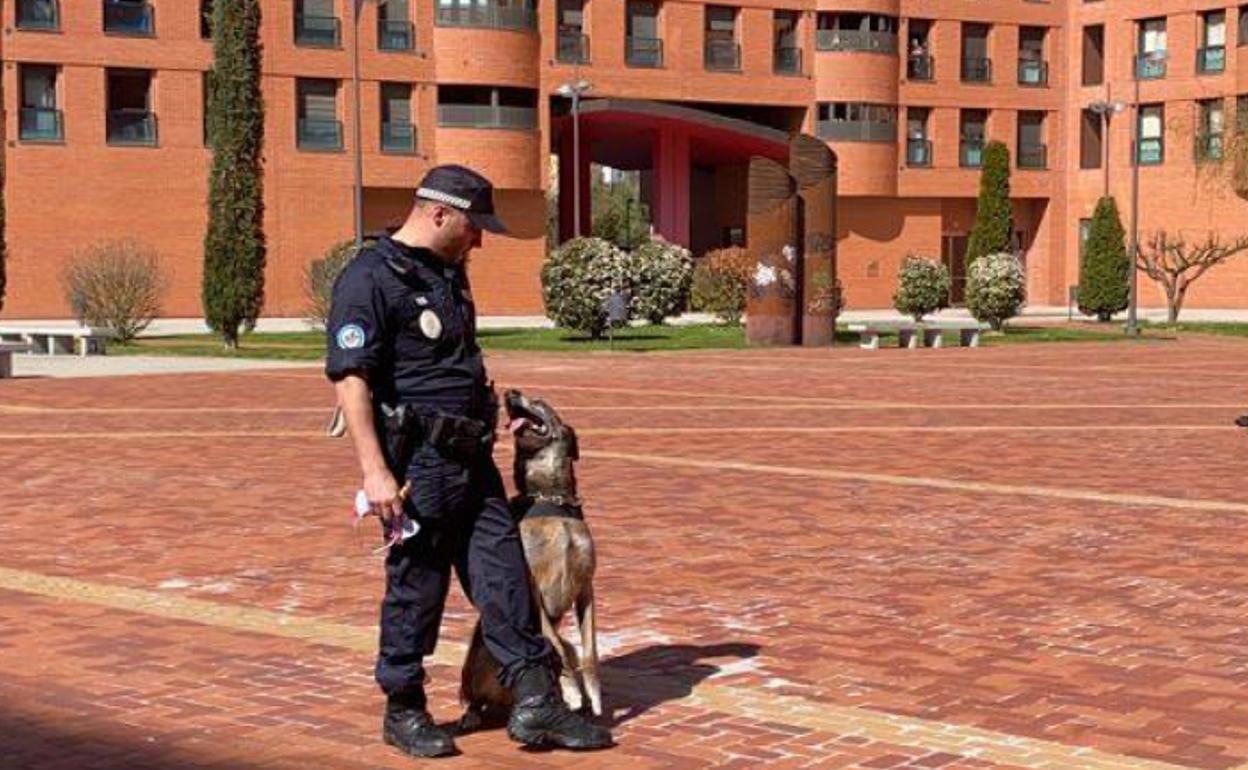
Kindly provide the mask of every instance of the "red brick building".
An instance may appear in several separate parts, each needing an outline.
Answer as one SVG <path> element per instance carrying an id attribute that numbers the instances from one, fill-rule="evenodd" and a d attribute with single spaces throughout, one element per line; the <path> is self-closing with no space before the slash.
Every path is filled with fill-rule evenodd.
<path id="1" fill-rule="evenodd" d="M 1212 169 L 1248 99 L 1248 7 L 1231 0 L 743 0 L 719 4 L 662 0 L 372 0 L 359 17 L 365 226 L 371 231 L 400 221 L 421 173 L 435 163 L 460 162 L 480 168 L 498 184 L 501 210 L 518 237 L 487 240 L 472 269 L 483 313 L 540 313 L 538 271 L 546 249 L 544 195 L 551 152 L 560 155 L 563 234 L 572 233 L 573 154 L 568 101 L 558 87 L 584 78 L 592 85 L 580 104 L 581 190 L 588 190 L 589 161 L 641 171 L 658 230 L 698 252 L 745 237 L 744 164 L 756 153 L 783 159 L 785 136 L 800 129 L 828 140 L 840 158 L 840 274 L 852 309 L 888 306 L 900 260 L 910 252 L 958 263 L 973 217 L 982 143 L 997 138 L 1011 147 L 1018 247 L 1025 255 L 1031 302 L 1060 305 L 1077 279 L 1081 224 L 1106 188 L 1116 196 L 1129 229 L 1134 89 L 1139 85 L 1140 229 L 1248 231 L 1248 207 Z M 204 82 L 213 56 L 200 0 L 15 0 L 3 4 L 3 92 L 9 259 L 8 318 L 65 316 L 59 269 L 77 249 L 108 238 L 135 237 L 159 249 L 174 280 L 167 315 L 197 316 L 209 153 L 204 141 Z M 352 0 L 267 0 L 264 4 L 265 182 L 269 247 L 267 315 L 302 315 L 304 264 L 353 232 Z M 1248 260 L 1220 268 L 1195 286 L 1188 306 L 1248 305 Z M 1125 102 L 1106 122 L 1093 106 Z M 1157 305 L 1160 294 L 1145 280 L 1141 301 Z"/>

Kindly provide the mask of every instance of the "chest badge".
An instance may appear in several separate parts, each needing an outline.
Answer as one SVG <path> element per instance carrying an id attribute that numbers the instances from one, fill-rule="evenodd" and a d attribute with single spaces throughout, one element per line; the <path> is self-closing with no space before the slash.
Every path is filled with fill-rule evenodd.
<path id="1" fill-rule="evenodd" d="M 418 319 L 418 322 L 421 332 L 427 337 L 431 339 L 437 339 L 441 336 L 443 329 L 443 325 L 441 320 L 435 312 L 429 309 L 422 311 Z"/>

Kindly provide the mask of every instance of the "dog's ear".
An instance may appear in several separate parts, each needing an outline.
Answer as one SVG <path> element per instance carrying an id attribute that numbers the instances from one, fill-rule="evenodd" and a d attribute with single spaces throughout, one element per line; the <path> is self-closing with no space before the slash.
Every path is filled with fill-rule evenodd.
<path id="1" fill-rule="evenodd" d="M 575 461 L 579 461 L 579 442 L 575 431 L 572 427 L 565 425 L 564 428 L 567 433 L 568 449 L 568 454 L 571 460 Z"/>

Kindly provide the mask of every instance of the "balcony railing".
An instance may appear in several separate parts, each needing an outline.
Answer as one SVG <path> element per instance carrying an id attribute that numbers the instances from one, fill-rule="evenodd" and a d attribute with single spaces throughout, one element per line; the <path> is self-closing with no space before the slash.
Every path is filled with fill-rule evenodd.
<path id="1" fill-rule="evenodd" d="M 990 82 L 992 78 L 991 71 L 991 59 L 987 58 L 969 57 L 964 57 L 962 61 L 961 78 L 963 82 L 972 82 L 985 83 Z"/>
<path id="2" fill-rule="evenodd" d="M 897 123 L 862 120 L 824 120 L 817 123 L 817 135 L 826 141 L 843 142 L 872 142 L 891 143 L 897 141 Z"/>
<path id="3" fill-rule="evenodd" d="M 59 10 L 57 0 L 20 0 L 17 5 L 16 25 L 19 29 L 28 30 L 59 30 Z"/>
<path id="4" fill-rule="evenodd" d="M 590 62 L 590 48 L 589 37 L 581 32 L 581 28 L 562 29 L 558 31 L 557 40 L 557 60 L 562 63 L 583 64 Z"/>
<path id="5" fill-rule="evenodd" d="M 1137 151 L 1137 160 L 1139 165 L 1156 165 L 1162 163 L 1164 159 L 1164 147 L 1161 138 L 1143 138 L 1139 140 Z"/>
<path id="6" fill-rule="evenodd" d="M 739 71 L 741 66 L 740 47 L 735 41 L 713 40 L 707 40 L 704 46 L 704 68 L 713 71 Z"/>
<path id="7" fill-rule="evenodd" d="M 146 2 L 140 2 L 113 0 L 104 0 L 104 28 L 105 32 L 142 36 L 153 36 L 155 29 L 154 8 Z"/>
<path id="8" fill-rule="evenodd" d="M 1021 169 L 1045 169 L 1047 166 L 1047 145 L 1038 144 L 1020 144 L 1017 149 L 1017 166 Z"/>
<path id="9" fill-rule="evenodd" d="M 906 162 L 909 167 L 928 168 L 932 166 L 932 144 L 931 140 L 923 138 L 908 138 L 907 143 Z"/>
<path id="10" fill-rule="evenodd" d="M 438 108 L 439 126 L 446 127 L 473 128 L 491 128 L 517 130 L 529 130 L 537 127 L 537 112 L 535 108 L 524 107 L 465 104 L 441 104 Z"/>
<path id="11" fill-rule="evenodd" d="M 907 63 L 907 79 L 914 81 L 920 81 L 929 82 L 934 80 L 934 57 L 928 55 L 916 54 L 908 56 Z"/>
<path id="12" fill-rule="evenodd" d="M 341 46 L 341 27 L 340 20 L 333 16 L 313 16 L 301 14 L 297 14 L 295 18 L 295 41 L 298 46 L 336 48 Z"/>
<path id="13" fill-rule="evenodd" d="M 1197 49 L 1197 61 L 1196 68 L 1198 73 L 1220 73 L 1225 70 L 1226 62 L 1226 51 L 1225 46 L 1208 46 Z"/>
<path id="14" fill-rule="evenodd" d="M 437 26 L 499 29 L 520 31 L 537 29 L 537 11 L 531 8 L 501 6 L 493 4 L 482 5 L 437 7 L 435 17 Z"/>
<path id="15" fill-rule="evenodd" d="M 63 130 L 63 115 L 60 110 L 48 108 L 27 108 L 20 109 L 19 132 L 19 138 L 24 141 L 62 141 L 64 137 Z"/>
<path id="16" fill-rule="evenodd" d="M 1222 160 L 1224 153 L 1224 136 L 1220 133 L 1210 133 L 1206 132 L 1197 135 L 1195 142 L 1195 158 L 1197 162 L 1216 162 Z"/>
<path id="17" fill-rule="evenodd" d="M 657 68 L 663 66 L 663 41 L 659 38 L 653 38 L 629 36 L 626 40 L 626 62 L 628 66 L 637 67 Z"/>
<path id="18" fill-rule="evenodd" d="M 157 142 L 157 122 L 155 114 L 147 110 L 137 109 L 118 109 L 108 111 L 106 118 L 107 140 L 108 144 L 121 145 L 154 146 Z"/>
<path id="19" fill-rule="evenodd" d="M 960 166 L 967 168 L 978 168 L 982 166 L 984 146 L 984 139 L 969 139 L 963 138 L 960 143 L 959 154 L 959 160 Z"/>
<path id="20" fill-rule="evenodd" d="M 400 20 L 378 20 L 378 49 L 389 51 L 408 51 L 413 50 L 415 37 L 414 26 L 411 22 Z"/>
<path id="21" fill-rule="evenodd" d="M 787 46 L 778 46 L 773 49 L 773 71 L 778 74 L 802 74 L 802 51 L 799 47 Z"/>
<path id="22" fill-rule="evenodd" d="M 342 124 L 340 120 L 323 118 L 302 118 L 297 121 L 297 145 L 299 149 L 314 150 L 339 150 L 343 148 L 342 133 Z"/>
<path id="23" fill-rule="evenodd" d="M 410 154 L 416 152 L 416 136 L 415 127 L 410 123 L 402 123 L 390 121 L 382 122 L 381 147 L 382 151 L 387 153 Z"/>
<path id="24" fill-rule="evenodd" d="M 1167 67 L 1167 62 L 1164 55 L 1165 51 L 1153 54 L 1141 56 L 1136 59 L 1136 69 L 1137 79 L 1143 80 L 1160 79 L 1166 77 Z"/>
<path id="25" fill-rule="evenodd" d="M 1028 86 L 1047 86 L 1049 74 L 1047 62 L 1034 60 L 1020 60 L 1018 64 L 1018 84 Z"/>
<path id="26" fill-rule="evenodd" d="M 816 33 L 816 50 L 827 51 L 859 51 L 892 54 L 897 52 L 897 35 L 893 33 L 873 31 L 826 29 L 818 29 Z"/>

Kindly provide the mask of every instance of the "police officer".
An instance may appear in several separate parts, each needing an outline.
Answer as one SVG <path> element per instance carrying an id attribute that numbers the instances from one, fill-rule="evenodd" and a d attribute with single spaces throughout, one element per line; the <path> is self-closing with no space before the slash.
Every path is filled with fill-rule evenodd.
<path id="1" fill-rule="evenodd" d="M 435 725 L 426 707 L 422 658 L 434 652 L 452 567 L 481 617 L 485 646 L 501 666 L 500 683 L 512 690 L 515 702 L 508 724 L 509 737 L 524 744 L 586 749 L 611 746 L 610 732 L 573 712 L 564 704 L 556 685 L 558 659 L 540 631 L 517 526 L 509 515 L 504 487 L 491 453 L 497 408 L 475 336 L 475 315 L 464 263 L 470 251 L 481 243 L 482 231 L 507 232 L 494 213 L 491 183 L 463 166 L 439 166 L 426 173 L 406 222 L 394 234 L 361 251 L 336 281 L 327 329 L 327 376 L 333 380 L 363 474 L 363 488 L 373 513 L 381 518 L 387 533 L 414 521 L 418 533 L 388 549 L 376 679 L 387 698 L 382 739 L 411 756 L 432 757 L 457 753 L 451 735 Z M 381 407 L 409 410 L 414 441 L 410 459 L 394 457 L 392 437 L 377 429 Z"/>

